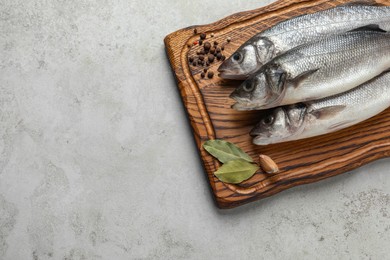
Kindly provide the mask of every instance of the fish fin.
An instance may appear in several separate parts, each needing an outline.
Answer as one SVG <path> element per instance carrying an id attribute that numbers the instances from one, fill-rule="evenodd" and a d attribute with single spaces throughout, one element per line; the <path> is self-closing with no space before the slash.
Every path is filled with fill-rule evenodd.
<path id="1" fill-rule="evenodd" d="M 313 74 L 319 70 L 320 69 L 312 69 L 314 70 L 310 70 L 302 73 L 296 77 L 292 80 L 294 87 L 298 87 L 300 82 L 306 79 Z"/>
<path id="2" fill-rule="evenodd" d="M 344 128 L 344 127 L 352 122 L 351 120 L 345 120 L 347 121 L 343 121 L 332 125 L 327 129 L 332 130 L 336 130 Z"/>
<path id="3" fill-rule="evenodd" d="M 271 89 L 274 93 L 281 94 L 286 81 L 287 75 L 286 71 L 281 68 L 278 66 L 269 66 L 266 70 L 266 79 L 267 83 Z"/>
<path id="4" fill-rule="evenodd" d="M 381 29 L 379 25 L 377 24 L 371 24 L 367 25 L 360 27 L 354 29 L 349 31 L 350 32 L 365 31 L 369 31 L 384 32 L 388 32 L 385 30 Z"/>
<path id="5" fill-rule="evenodd" d="M 328 119 L 338 113 L 345 109 L 346 106 L 342 105 L 338 105 L 334 106 L 331 106 L 322 108 L 311 112 L 311 114 L 315 116 L 316 118 L 321 120 L 326 119 Z"/>

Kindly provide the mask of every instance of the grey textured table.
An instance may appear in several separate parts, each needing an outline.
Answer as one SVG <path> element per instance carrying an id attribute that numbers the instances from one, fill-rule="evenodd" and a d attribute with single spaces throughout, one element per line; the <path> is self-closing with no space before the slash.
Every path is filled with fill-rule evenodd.
<path id="1" fill-rule="evenodd" d="M 0 4 L 0 162 L 0 259 L 18 260 L 67 259 L 328 259 L 383 259 L 389 256 L 390 202 L 390 160 L 382 160 L 347 174 L 318 183 L 293 189 L 268 199 L 228 211 L 219 211 L 214 205 L 175 83 L 164 52 L 163 37 L 169 33 L 186 26 L 213 22 L 234 12 L 256 8 L 271 2 L 258 0 L 238 1 L 214 0 L 182 1 L 176 0 L 84 1 L 2 0 Z"/>

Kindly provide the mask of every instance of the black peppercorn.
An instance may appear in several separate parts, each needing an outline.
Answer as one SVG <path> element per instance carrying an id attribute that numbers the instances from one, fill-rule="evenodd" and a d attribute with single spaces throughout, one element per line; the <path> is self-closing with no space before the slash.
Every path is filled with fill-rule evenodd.
<path id="1" fill-rule="evenodd" d="M 209 54 L 208 56 L 208 60 L 210 63 L 214 62 L 215 56 L 213 54 Z"/>
<path id="2" fill-rule="evenodd" d="M 210 78 L 213 78 L 214 74 L 214 73 L 210 71 L 209 73 L 208 71 L 208 76 L 207 74 L 208 78 L 212 79 Z"/>
<path id="3" fill-rule="evenodd" d="M 211 46 L 212 45 L 208 42 L 205 42 L 204 45 L 205 52 L 206 51 L 210 50 Z"/>

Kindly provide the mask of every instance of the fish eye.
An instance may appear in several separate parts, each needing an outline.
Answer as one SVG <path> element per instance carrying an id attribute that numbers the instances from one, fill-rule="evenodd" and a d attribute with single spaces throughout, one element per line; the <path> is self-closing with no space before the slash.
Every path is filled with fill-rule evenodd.
<path id="1" fill-rule="evenodd" d="M 270 115 L 269 116 L 263 119 L 263 123 L 266 125 L 268 125 L 272 124 L 274 120 L 274 116 Z"/>
<path id="2" fill-rule="evenodd" d="M 249 92 L 251 92 L 253 90 L 254 86 L 255 85 L 250 83 L 252 82 L 247 82 L 243 87 L 244 91 Z"/>
<path id="3" fill-rule="evenodd" d="M 236 52 L 233 56 L 233 58 L 234 60 L 239 62 L 242 58 L 242 55 L 240 53 Z"/>

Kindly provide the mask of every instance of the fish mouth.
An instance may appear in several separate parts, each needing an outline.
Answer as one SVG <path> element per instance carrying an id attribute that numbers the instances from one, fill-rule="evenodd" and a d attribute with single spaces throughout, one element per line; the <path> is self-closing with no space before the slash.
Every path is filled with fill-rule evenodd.
<path id="1" fill-rule="evenodd" d="M 249 77 L 246 75 L 241 75 L 235 74 L 230 71 L 224 70 L 217 70 L 221 73 L 218 74 L 218 76 L 224 79 L 235 80 L 245 80 Z"/>
<path id="2" fill-rule="evenodd" d="M 234 110 L 241 111 L 246 111 L 257 110 L 261 110 L 261 107 L 259 107 L 252 103 L 244 102 L 237 102 L 230 107 L 234 109 Z"/>
<path id="3" fill-rule="evenodd" d="M 251 100 L 249 96 L 242 96 L 240 92 L 240 88 L 236 88 L 230 95 L 229 97 L 237 102 L 231 106 L 234 109 L 238 111 L 264 110 L 275 107 L 277 103 L 273 102 L 269 103 L 268 100 L 269 100 L 269 96 L 268 95 L 261 99 L 255 101 Z"/>
<path id="4" fill-rule="evenodd" d="M 229 71 L 228 67 L 231 66 L 226 62 L 228 61 L 226 61 L 222 63 L 217 70 L 219 72 L 224 72 Z"/>
<path id="5" fill-rule="evenodd" d="M 253 138 L 255 138 L 259 136 L 259 135 L 256 130 L 256 127 L 250 131 L 249 135 Z"/>
<path id="6" fill-rule="evenodd" d="M 240 97 L 240 92 L 239 94 L 238 88 L 231 93 L 229 97 L 237 102 L 230 107 L 238 111 L 242 111 L 251 110 L 251 108 L 253 105 L 250 101 L 244 98 Z"/>
<path id="7" fill-rule="evenodd" d="M 239 93 L 237 89 L 236 89 L 229 95 L 229 99 L 230 98 L 238 102 L 242 101 L 241 100 L 241 96 L 240 98 Z"/>
<path id="8" fill-rule="evenodd" d="M 262 110 L 268 108 L 263 104 L 253 103 L 253 102 L 245 98 L 239 96 L 239 94 L 236 89 L 229 97 L 237 102 L 230 107 L 238 111 L 245 111 L 258 110 Z"/>
<path id="9" fill-rule="evenodd" d="M 271 144 L 270 140 L 261 135 L 255 135 L 257 136 L 252 136 L 254 137 L 252 141 L 253 143 L 253 144 L 257 145 L 261 145 L 263 146 Z"/>
<path id="10" fill-rule="evenodd" d="M 238 71 L 240 70 L 228 68 L 231 66 L 227 63 L 222 63 L 218 69 L 217 71 L 219 72 L 219 77 L 224 78 L 222 79 L 240 80 L 246 80 L 249 76 L 250 75 L 242 74 Z"/>

